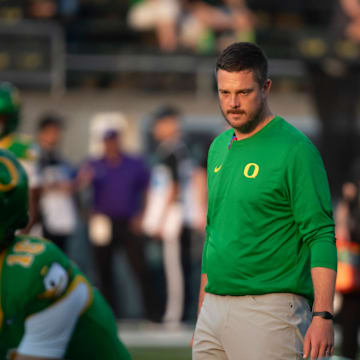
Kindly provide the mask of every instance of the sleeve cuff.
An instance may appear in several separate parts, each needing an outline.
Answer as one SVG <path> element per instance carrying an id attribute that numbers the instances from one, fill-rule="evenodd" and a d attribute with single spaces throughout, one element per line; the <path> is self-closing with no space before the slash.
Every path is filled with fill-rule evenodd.
<path id="1" fill-rule="evenodd" d="M 330 238 L 324 238 L 313 243 L 310 249 L 311 255 L 311 268 L 316 267 L 323 267 L 332 269 L 337 271 L 337 252 L 335 240 Z"/>

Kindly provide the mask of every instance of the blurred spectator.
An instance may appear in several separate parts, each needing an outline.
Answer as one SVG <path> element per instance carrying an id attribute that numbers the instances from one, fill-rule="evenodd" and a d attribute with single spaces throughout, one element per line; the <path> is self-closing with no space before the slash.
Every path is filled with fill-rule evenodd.
<path id="1" fill-rule="evenodd" d="M 358 333 L 360 326 L 360 222 L 360 181 L 344 183 L 342 197 L 336 209 L 336 232 L 339 256 L 337 287 L 337 291 L 342 294 L 342 304 L 340 312 L 336 319 L 340 323 L 342 335 L 341 355 L 349 359 L 355 360 L 358 350 Z"/>
<path id="2" fill-rule="evenodd" d="M 58 5 L 59 13 L 60 13 L 62 17 L 70 17 L 76 15 L 79 9 L 80 1 L 81 0 L 60 0 Z"/>
<path id="3" fill-rule="evenodd" d="M 358 104 L 360 92 L 360 67 L 359 63 L 360 41 L 360 3 L 356 0 L 337 0 L 333 9 L 333 18 L 328 38 L 316 46 L 315 50 L 321 55 L 325 53 L 323 57 L 316 58 L 309 56 L 307 66 L 311 77 L 314 100 L 322 126 L 321 142 L 320 147 L 328 174 L 331 189 L 336 198 L 341 195 L 341 185 L 349 178 L 349 174 L 359 150 L 359 133 L 357 125 L 358 111 Z M 309 50 L 311 55 L 310 45 L 305 51 Z"/>
<path id="4" fill-rule="evenodd" d="M 356 42 L 360 42 L 360 5 L 359 1 L 355 0 L 339 0 L 343 11 L 343 15 L 338 19 L 338 25 L 342 27 L 344 32 L 348 38 Z"/>
<path id="5" fill-rule="evenodd" d="M 48 20 L 55 19 L 58 13 L 58 1 L 54 0 L 29 0 L 28 14 L 30 18 L 36 19 L 39 20 Z"/>
<path id="6" fill-rule="evenodd" d="M 58 147 L 61 141 L 63 123 L 61 118 L 54 114 L 47 114 L 40 118 L 38 125 L 38 165 L 37 165 L 41 187 L 40 200 L 40 211 L 44 237 L 52 241 L 64 251 L 66 251 L 67 240 L 71 236 L 75 229 L 77 218 L 77 214 L 73 197 L 73 184 L 74 172 L 68 162 L 64 160 L 59 151 Z"/>
<path id="7" fill-rule="evenodd" d="M 81 186 L 91 185 L 93 193 L 92 213 L 90 217 L 89 226 L 90 239 L 94 246 L 100 280 L 100 287 L 103 293 L 110 303 L 116 315 L 120 316 L 116 303 L 112 269 L 114 254 L 120 248 L 124 248 L 125 252 L 139 284 L 147 318 L 153 318 L 156 314 L 155 295 L 152 288 L 150 276 L 145 262 L 144 249 L 145 244 L 141 232 L 142 213 L 146 191 L 148 186 L 150 174 L 142 159 L 131 156 L 122 151 L 119 133 L 115 130 L 110 129 L 105 132 L 103 139 L 104 149 L 104 156 L 98 159 L 92 159 L 83 165 L 78 174 L 78 181 Z"/>
<path id="8" fill-rule="evenodd" d="M 187 8 L 187 13 L 181 27 L 181 41 L 184 46 L 199 52 L 210 52 L 215 50 L 219 51 L 235 41 L 255 41 L 255 33 L 254 29 L 255 21 L 254 16 L 251 11 L 247 8 L 245 0 L 186 0 Z M 216 40 L 217 33 L 221 36 Z"/>
<path id="9" fill-rule="evenodd" d="M 26 12 L 28 17 L 35 20 L 57 20 L 69 18 L 77 14 L 78 10 L 79 10 L 80 0 L 28 0 L 27 10 Z"/>
<path id="10" fill-rule="evenodd" d="M 0 21 L 9 23 L 10 22 L 16 22 L 20 21 L 25 18 L 26 14 L 27 6 L 26 2 L 23 0 L 4 0 L 0 1 Z"/>
<path id="11" fill-rule="evenodd" d="M 190 249 L 191 243 L 191 208 L 188 203 L 191 198 L 189 193 L 191 184 L 192 166 L 187 147 L 181 138 L 180 121 L 180 112 L 172 106 L 165 106 L 160 108 L 153 114 L 152 133 L 157 144 L 149 194 L 143 224 L 145 232 L 154 238 L 162 241 L 167 293 L 166 308 L 163 321 L 172 324 L 177 324 L 181 321 L 188 302 L 190 287 L 191 255 Z"/>
<path id="12" fill-rule="evenodd" d="M 134 0 L 128 14 L 128 20 L 129 26 L 135 30 L 142 31 L 155 31 L 158 43 L 160 49 L 166 52 L 176 50 L 178 43 L 177 26 L 177 22 L 181 12 L 179 0 Z"/>

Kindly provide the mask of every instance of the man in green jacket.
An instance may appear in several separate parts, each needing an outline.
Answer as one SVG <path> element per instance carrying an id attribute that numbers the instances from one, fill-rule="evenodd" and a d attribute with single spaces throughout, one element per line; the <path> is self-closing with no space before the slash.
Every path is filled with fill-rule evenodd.
<path id="1" fill-rule="evenodd" d="M 327 178 L 320 155 L 308 138 L 280 117 L 271 113 L 267 100 L 271 87 L 267 72 L 268 64 L 265 55 L 258 46 L 248 43 L 235 43 L 224 50 L 218 59 L 216 69 L 218 92 L 222 114 L 232 128 L 217 136 L 210 147 L 208 161 L 208 188 L 209 192 L 207 230 L 207 236 L 203 251 L 202 276 L 199 304 L 199 315 L 194 336 L 193 360 L 214 359 L 284 360 L 307 358 L 315 359 L 332 355 L 334 350 L 334 340 L 332 319 L 337 257 L 330 195 Z"/>

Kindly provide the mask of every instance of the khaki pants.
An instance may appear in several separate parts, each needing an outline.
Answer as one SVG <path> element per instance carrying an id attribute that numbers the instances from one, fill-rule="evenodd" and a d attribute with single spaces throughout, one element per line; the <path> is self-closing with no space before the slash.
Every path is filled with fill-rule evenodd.
<path id="1" fill-rule="evenodd" d="M 207 293 L 204 300 L 195 329 L 192 360 L 295 360 L 302 359 L 303 347 L 303 340 L 307 329 L 311 321 L 311 311 L 306 299 L 298 295 L 284 293 L 253 296 L 221 296 Z"/>

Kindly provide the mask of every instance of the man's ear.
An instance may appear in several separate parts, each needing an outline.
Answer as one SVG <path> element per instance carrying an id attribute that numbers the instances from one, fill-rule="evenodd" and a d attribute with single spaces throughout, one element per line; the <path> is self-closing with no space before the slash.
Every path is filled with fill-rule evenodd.
<path id="1" fill-rule="evenodd" d="M 272 85 L 272 83 L 271 79 L 267 79 L 264 83 L 263 87 L 263 91 L 267 94 L 269 93 Z"/>

